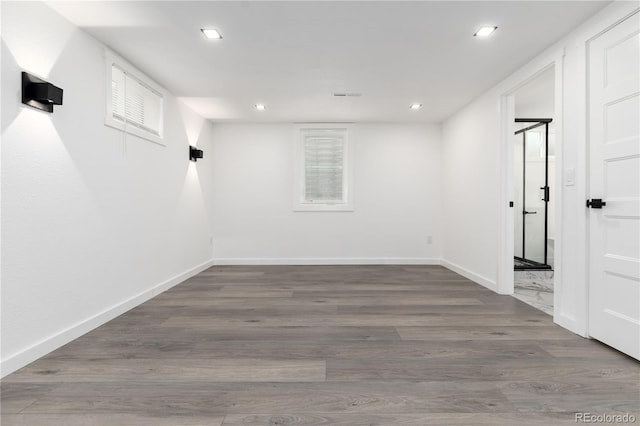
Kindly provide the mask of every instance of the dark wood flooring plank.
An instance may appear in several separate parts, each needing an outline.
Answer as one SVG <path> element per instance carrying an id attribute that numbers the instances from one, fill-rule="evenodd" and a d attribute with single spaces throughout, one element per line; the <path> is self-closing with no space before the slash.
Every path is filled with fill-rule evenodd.
<path id="1" fill-rule="evenodd" d="M 542 412 L 567 412 L 610 413 L 640 413 L 640 391 L 638 387 L 638 382 L 585 379 L 579 382 L 574 382 L 561 379 L 537 380 L 533 379 L 528 381 L 510 382 L 503 382 L 498 385 L 510 401 L 517 407 L 518 411 L 531 413 Z M 637 422 L 640 416 L 636 416 Z"/>
<path id="2" fill-rule="evenodd" d="M 134 414 L 144 410 L 146 415 L 157 415 L 164 412 L 173 415 L 183 415 L 187 412 L 197 416 L 235 413 L 258 414 L 273 412 L 303 413 L 312 412 L 335 413 L 351 413 L 404 414 L 430 412 L 468 413 L 473 412 L 513 412 L 513 406 L 495 386 L 489 383 L 467 382 L 462 383 L 448 382 L 417 383 L 413 382 L 377 382 L 263 383 L 151 382 L 150 383 L 130 382 L 83 383 L 63 384 L 25 409 L 21 413 L 48 413 L 91 414 L 108 412 Z"/>
<path id="3" fill-rule="evenodd" d="M 250 291 L 246 291 L 241 287 L 225 286 L 216 293 L 216 297 L 227 298 L 236 297 L 243 298 L 250 294 L 252 298 L 267 297 L 289 297 L 293 296 L 294 292 L 289 290 L 273 289 L 262 289 L 254 288 Z"/>
<path id="4" fill-rule="evenodd" d="M 403 340 L 519 340 L 552 340 L 579 339 L 579 337 L 573 335 L 569 332 L 557 326 L 494 326 L 474 325 L 456 326 L 448 326 L 420 327 L 397 327 L 398 332 Z"/>
<path id="5" fill-rule="evenodd" d="M 373 297 L 369 296 L 349 297 L 341 297 L 330 294 L 320 297 L 290 298 L 284 297 L 255 298 L 248 294 L 242 298 L 216 298 L 214 293 L 207 297 L 186 297 L 188 296 L 157 298 L 146 303 L 152 303 L 153 307 L 170 306 L 181 306 L 188 310 L 188 306 L 236 306 L 240 307 L 245 306 L 251 307 L 262 306 L 306 306 L 333 305 L 337 306 L 346 305 L 365 305 L 369 306 L 388 305 L 406 306 L 425 305 L 465 306 L 472 305 L 485 305 L 485 302 L 480 300 L 476 297 L 436 297 L 415 299 L 415 297 L 397 296 Z M 522 305 L 529 306 L 521 302 Z"/>
<path id="6" fill-rule="evenodd" d="M 583 362 L 587 359 L 613 360 L 620 359 L 638 363 L 627 355 L 617 351 L 596 340 L 576 339 L 567 339 L 558 342 L 557 340 L 544 342 L 545 350 L 555 357 L 575 359 L 578 362 Z"/>
<path id="7" fill-rule="evenodd" d="M 100 413 L 96 414 L 21 414 L 1 415 L 0 422 L 3 426 L 221 426 L 225 417 L 221 415 L 201 416 L 195 416 L 187 414 L 181 415 L 162 415 L 151 416 L 131 414 L 109 413 Z"/>
<path id="8" fill-rule="evenodd" d="M 206 382 L 290 382 L 294 381 L 307 382 L 325 381 L 325 360 L 269 360 L 250 358 L 227 359 L 223 358 L 206 358 L 190 356 L 182 358 L 151 358 L 102 360 L 98 363 L 77 362 L 71 363 L 65 360 L 37 361 L 21 370 L 21 374 L 9 378 L 9 383 L 51 383 L 90 382 L 101 382 L 135 380 L 139 381 L 148 380 Z"/>
<path id="9" fill-rule="evenodd" d="M 554 357 L 541 348 L 536 342 L 526 341 L 504 341 L 497 345 L 492 341 L 416 341 L 384 340 L 331 340 L 330 344 L 325 340 L 314 339 L 304 340 L 299 339 L 291 340 L 216 340 L 194 339 L 190 336 L 180 337 L 174 336 L 162 342 L 152 336 L 142 336 L 138 339 L 126 341 L 106 341 L 94 342 L 90 345 L 80 344 L 69 345 L 54 352 L 47 357 L 48 360 L 83 360 L 89 358 L 93 360 L 110 359 L 168 358 L 181 357 L 186 362 L 192 357 L 225 358 L 253 358 L 277 360 L 282 359 L 336 359 L 365 360 L 375 359 L 416 360 L 441 362 L 445 361 L 452 362 L 484 364 L 489 358 L 493 363 L 505 360 L 527 361 L 552 360 Z"/>
<path id="10" fill-rule="evenodd" d="M 497 327 L 522 326 L 548 328 L 552 325 L 548 319 L 537 316 L 492 315 L 455 315 L 451 314 L 399 315 L 354 314 L 304 315 L 306 316 L 296 315 L 262 317 L 258 315 L 238 318 L 233 316 L 217 317 L 208 322 L 197 316 L 184 314 L 174 316 L 161 323 L 162 327 L 174 327 L 192 329 L 207 328 L 214 324 L 231 328 L 236 328 L 258 324 L 268 327 L 299 326 L 304 327 L 329 326 L 378 327 L 390 326 L 399 327 L 409 327 L 422 326 L 426 328 L 442 326 L 455 327 L 466 327 L 478 324 Z"/>
<path id="11" fill-rule="evenodd" d="M 293 298 L 312 298 L 335 297 L 349 298 L 354 297 L 383 297 L 411 298 L 417 301 L 421 301 L 425 302 L 431 299 L 436 299 L 440 296 L 455 298 L 463 297 L 472 298 L 483 296 L 473 289 L 434 289 L 412 290 L 368 290 L 348 289 L 338 292 L 328 289 L 324 290 L 314 288 L 307 291 L 297 291 L 293 292 Z"/>
<path id="12" fill-rule="evenodd" d="M 386 380 L 457 381 L 522 381 L 526 380 L 537 381 L 555 381 L 569 383 L 596 381 L 600 383 L 614 382 L 636 384 L 626 388 L 633 390 L 637 394 L 640 384 L 640 375 L 636 364 L 624 361 L 601 363 L 577 363 L 573 360 L 566 360 L 549 358 L 545 359 L 529 359 L 524 365 L 523 360 L 511 359 L 500 359 L 499 362 L 491 358 L 475 358 L 468 356 L 464 363 L 451 359 L 434 362 L 425 362 L 421 360 L 383 359 L 327 359 L 327 380 L 336 381 Z"/>
<path id="13" fill-rule="evenodd" d="M 500 317 L 504 316 L 523 315 L 538 318 L 538 312 L 533 308 L 528 313 L 518 306 L 501 308 L 499 313 L 489 313 L 486 303 L 469 303 L 462 309 L 460 304 L 447 305 L 429 304 L 395 305 L 388 304 L 386 305 L 374 304 L 370 305 L 366 304 L 356 305 L 340 305 L 336 306 L 337 313 L 342 314 L 355 315 L 362 314 L 385 315 L 445 315 L 462 317 L 471 315 L 496 316 Z"/>
<path id="14" fill-rule="evenodd" d="M 5 377 L 0 386 L 0 413 L 7 414 L 11 414 L 18 413 L 32 404 L 38 399 L 50 392 L 60 384 L 28 383 L 9 383 Z M 5 424 L 1 422 L 0 424 Z"/>
<path id="15" fill-rule="evenodd" d="M 529 426 L 567 426 L 576 424 L 574 414 L 549 414 L 541 415 L 502 413 L 480 413 L 470 414 L 450 413 L 392 414 L 342 414 L 338 413 L 328 414 L 310 413 L 306 414 L 284 414 L 260 415 L 232 414 L 225 417 L 223 426 L 325 426 L 423 426 L 427 425 L 434 426 L 512 426 L 516 425 Z"/>
<path id="16" fill-rule="evenodd" d="M 222 341 L 229 340 L 233 341 L 256 340 L 262 341 L 267 340 L 275 340 L 280 341 L 284 344 L 292 339 L 324 341 L 327 345 L 332 341 L 351 340 L 401 340 L 395 327 L 317 326 L 313 327 L 305 326 L 263 326 L 249 320 L 241 327 L 232 327 L 215 324 L 216 323 L 198 326 L 188 332 L 197 340 L 204 339 L 210 341 Z M 161 328 L 165 334 L 180 333 L 185 328 L 165 326 Z"/>

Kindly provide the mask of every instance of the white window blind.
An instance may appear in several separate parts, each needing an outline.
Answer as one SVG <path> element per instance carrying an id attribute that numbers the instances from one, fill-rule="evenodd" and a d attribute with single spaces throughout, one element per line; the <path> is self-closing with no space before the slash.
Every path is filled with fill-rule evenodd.
<path id="1" fill-rule="evenodd" d="M 354 211 L 353 196 L 354 145 L 353 126 L 347 123 L 311 123 L 293 125 L 294 145 L 293 143 L 295 161 L 294 166 L 293 187 L 294 191 L 293 210 L 299 212 L 343 212 Z"/>
<path id="2" fill-rule="evenodd" d="M 304 142 L 304 202 L 311 203 L 339 203 L 344 202 L 344 165 L 345 153 L 344 138 L 337 136 L 324 137 L 312 136 L 306 136 Z"/>
<path id="3" fill-rule="evenodd" d="M 161 137 L 162 130 L 163 110 L 163 95 L 141 81 L 114 64 L 113 63 L 111 71 L 111 105 L 112 117 L 117 121 L 121 122 L 127 126 L 134 126 L 143 131 L 151 134 L 155 136 Z"/>

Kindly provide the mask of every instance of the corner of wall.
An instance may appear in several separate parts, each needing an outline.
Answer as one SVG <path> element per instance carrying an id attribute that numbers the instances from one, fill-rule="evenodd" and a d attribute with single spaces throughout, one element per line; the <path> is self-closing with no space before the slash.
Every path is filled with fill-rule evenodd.
<path id="1" fill-rule="evenodd" d="M 440 264 L 445 267 L 463 276 L 468 279 L 477 283 L 499 294 L 497 283 L 493 280 L 473 272 L 461 266 L 449 261 L 445 259 L 441 259 Z"/>

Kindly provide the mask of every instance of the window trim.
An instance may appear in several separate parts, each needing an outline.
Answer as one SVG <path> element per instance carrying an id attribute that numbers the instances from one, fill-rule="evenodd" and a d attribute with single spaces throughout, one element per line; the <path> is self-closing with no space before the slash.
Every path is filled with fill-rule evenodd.
<path id="1" fill-rule="evenodd" d="M 105 125 L 124 132 L 141 138 L 163 146 L 167 146 L 164 138 L 165 105 L 167 93 L 164 89 L 128 62 L 113 52 L 105 49 L 104 53 L 105 63 Z M 159 136 L 133 124 L 128 125 L 124 122 L 114 118 L 112 102 L 112 72 L 113 66 L 119 68 L 127 74 L 149 89 L 157 93 L 161 98 Z"/>
<path id="2" fill-rule="evenodd" d="M 354 136 L 353 125 L 341 123 L 310 123 L 293 125 L 294 161 L 293 211 L 298 212 L 350 212 L 354 210 Z M 343 188 L 344 202 L 340 203 L 316 202 L 305 202 L 305 151 L 304 147 L 305 135 L 315 132 L 326 135 L 332 131 L 340 132 L 344 139 Z"/>

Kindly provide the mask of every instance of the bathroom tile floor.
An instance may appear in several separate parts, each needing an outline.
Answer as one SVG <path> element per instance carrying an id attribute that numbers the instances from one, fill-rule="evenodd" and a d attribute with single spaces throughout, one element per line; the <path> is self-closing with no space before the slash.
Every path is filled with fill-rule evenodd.
<path id="1" fill-rule="evenodd" d="M 553 271 L 527 270 L 514 272 L 514 297 L 550 315 L 553 315 Z"/>

